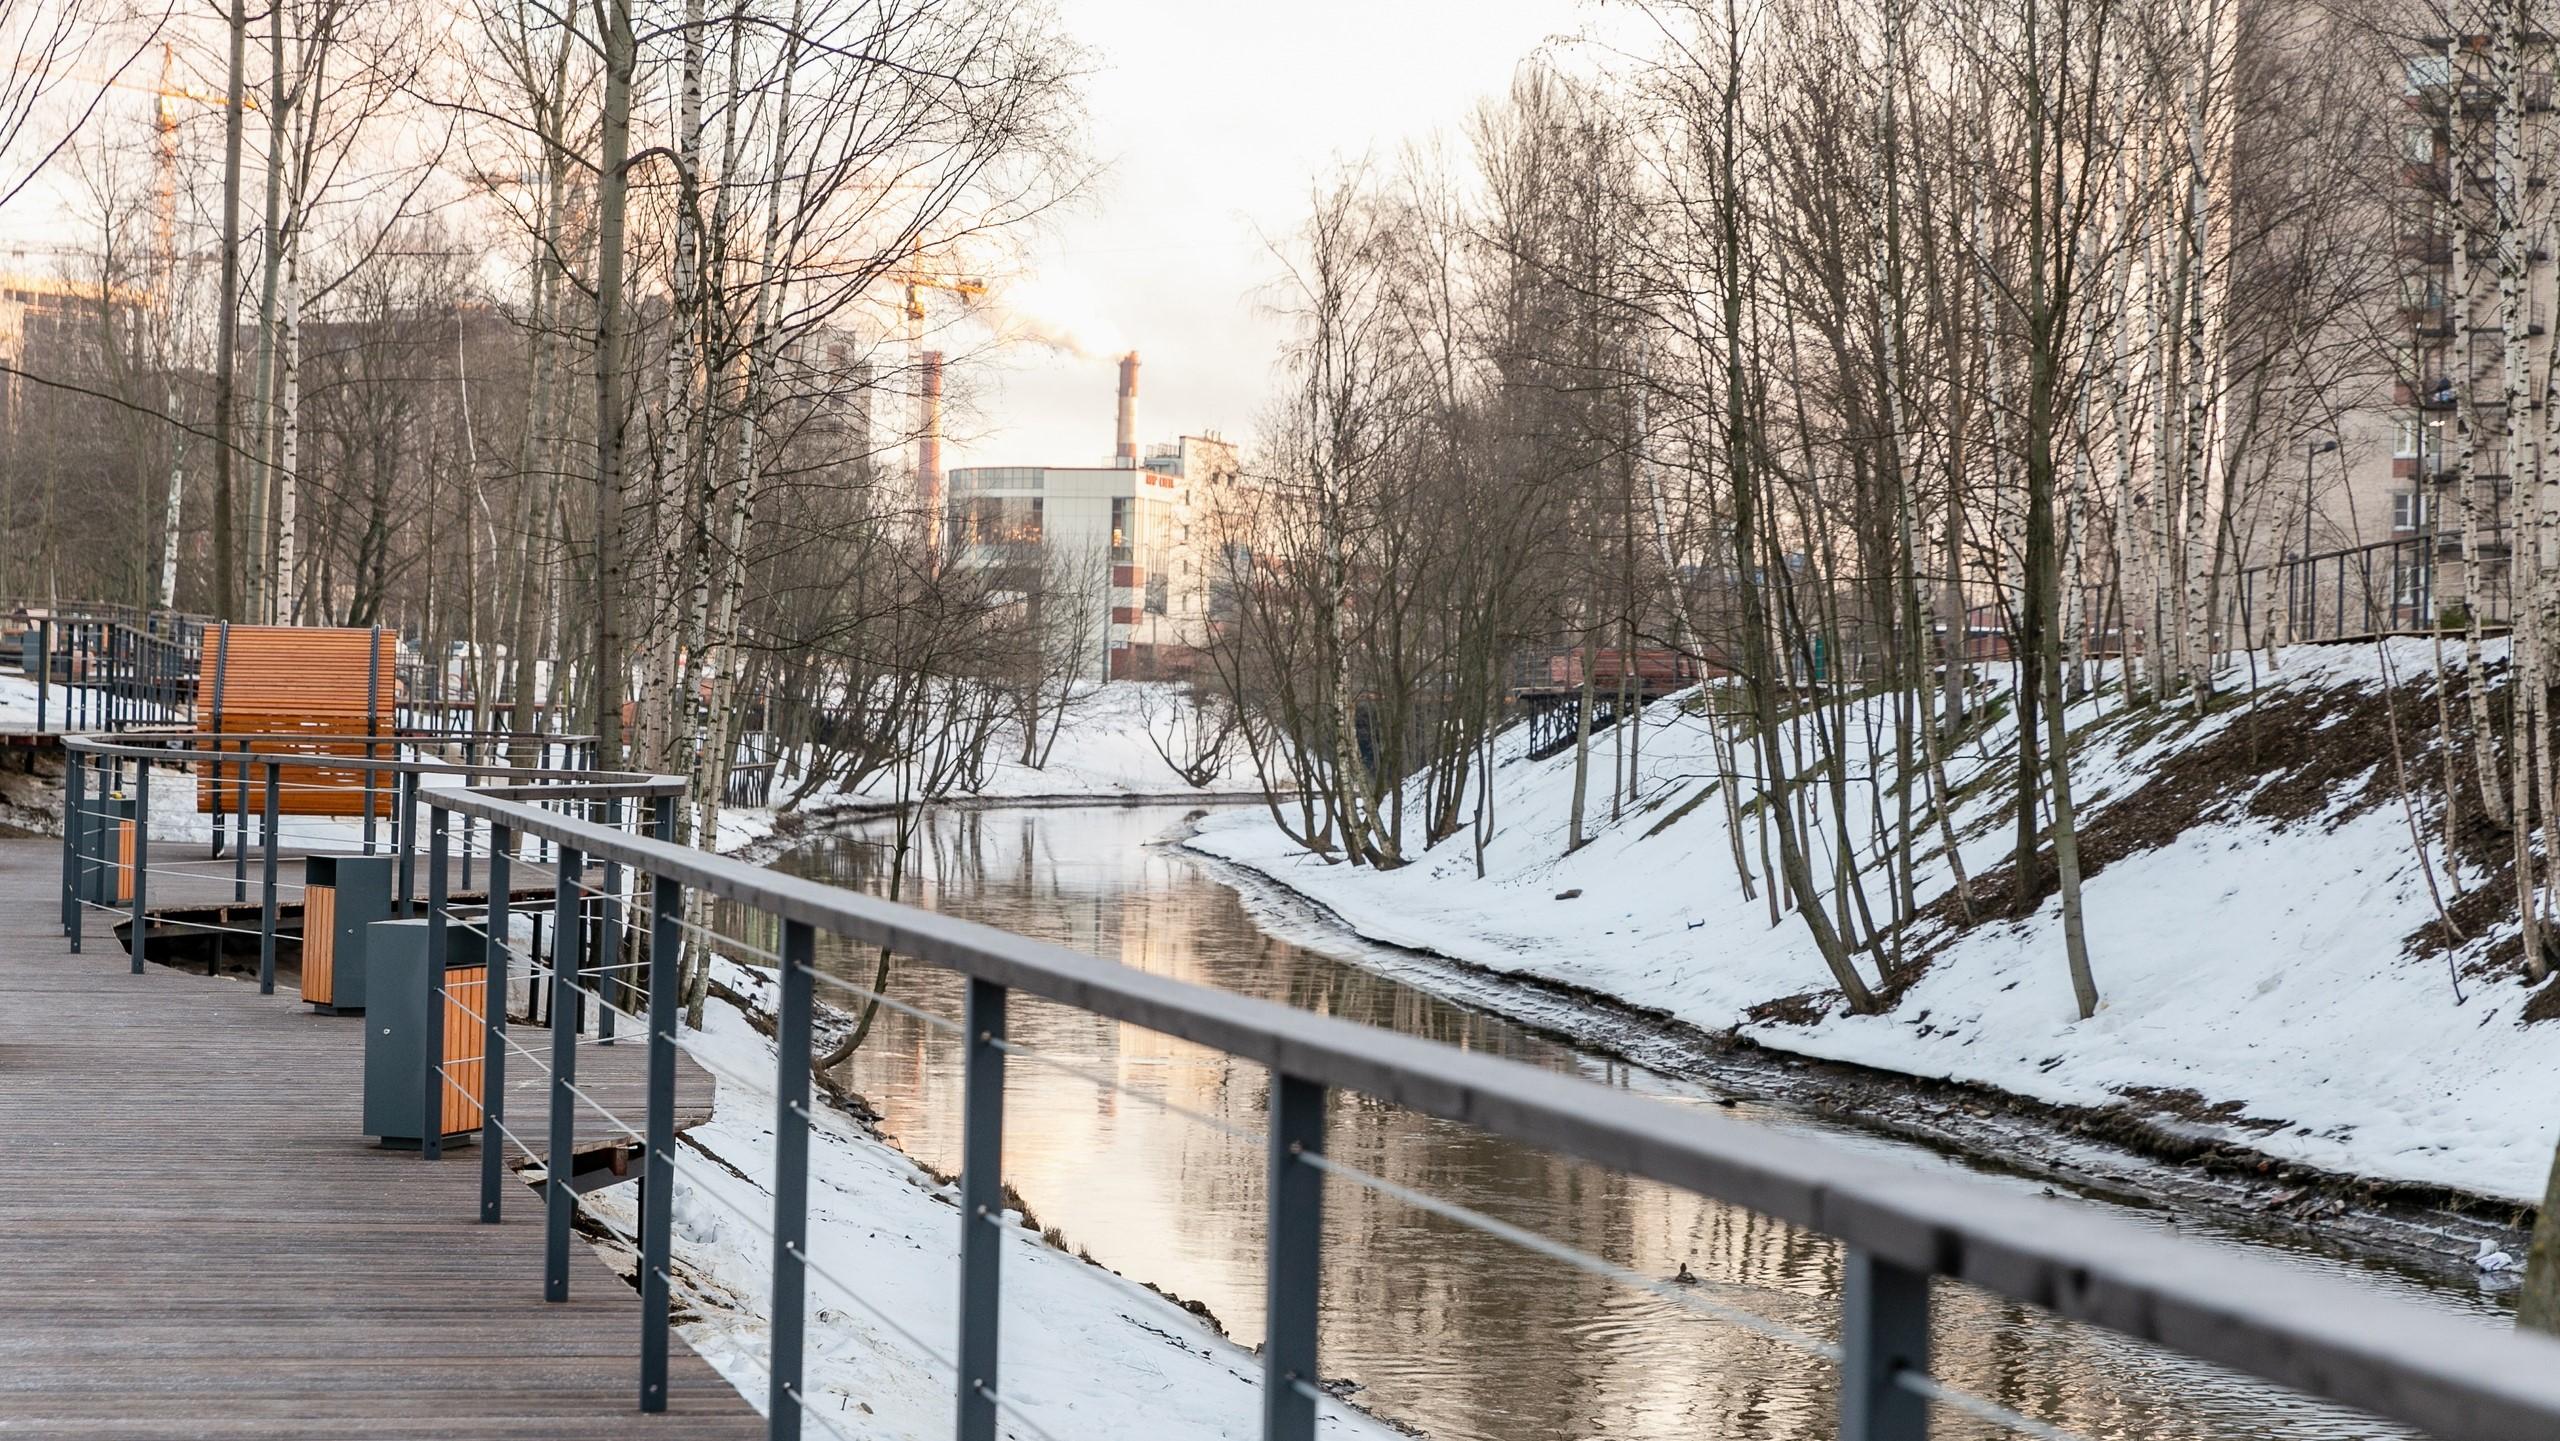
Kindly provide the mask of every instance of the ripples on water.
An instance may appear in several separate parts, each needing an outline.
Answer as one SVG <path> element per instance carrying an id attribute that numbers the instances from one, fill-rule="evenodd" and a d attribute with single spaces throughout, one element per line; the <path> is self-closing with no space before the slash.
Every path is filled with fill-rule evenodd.
<path id="1" fill-rule="evenodd" d="M 1743 1438 L 1747 1441 L 1824 1441 L 1835 1434 L 1832 1368 L 1656 1295 L 1614 1284 L 1336 1179 L 1327 1181 L 1322 1353 L 1324 1374 L 1357 1382 L 1362 1404 L 1444 1441 Z M 943 811 L 925 825 L 909 869 L 907 899 L 1142 968 L 1701 1105 L 1700 1089 L 1588 1054 L 1270 933 L 1199 863 L 1151 843 L 1181 823 L 1182 807 Z M 1260 1339 L 1264 1164 L 1262 1148 L 1136 1098 L 1155 1097 L 1259 1136 L 1265 1119 L 1265 1073 L 1193 1045 L 1020 997 L 1009 1027 L 1015 1044 L 1110 1076 L 1132 1096 L 1019 1061 L 1009 1072 L 1006 1174 L 1041 1222 L 1106 1266 L 1207 1305 L 1241 1344 Z M 1841 1250 L 1826 1239 L 1717 1202 L 1517 1146 L 1358 1096 L 1333 1095 L 1327 1150 L 1346 1164 L 1538 1231 L 1646 1275 L 1669 1278 L 1685 1264 L 1708 1296 L 1828 1338 L 1836 1323 Z M 2401 1433 L 1981 1294 L 1941 1284 L 1937 1296 L 1938 1375 L 2086 1437 L 2149 1441 L 2343 1441 Z M 958 1167 L 961 1065 L 954 1036 L 884 1009 L 867 1044 L 838 1078 L 870 1099 L 905 1150 L 944 1171 Z M 815 841 L 777 863 L 795 873 L 878 891 L 888 870 L 878 838 L 858 833 Z M 1943 1158 L 1775 1108 L 1743 1105 L 1724 1114 L 1943 1166 Z M 960 985 L 946 972 L 899 961 L 889 993 L 945 1017 L 959 1015 Z M 2495 1310 L 2479 1298 L 2358 1271 L 2350 1273 L 2454 1309 Z M 875 958 L 822 938 L 819 964 L 867 986 Z M 1967 1418 L 1941 1414 L 1936 1435 L 1972 1438 L 2007 1434 Z M 1357 941 L 1328 935 L 1327 948 L 1357 956 Z"/>

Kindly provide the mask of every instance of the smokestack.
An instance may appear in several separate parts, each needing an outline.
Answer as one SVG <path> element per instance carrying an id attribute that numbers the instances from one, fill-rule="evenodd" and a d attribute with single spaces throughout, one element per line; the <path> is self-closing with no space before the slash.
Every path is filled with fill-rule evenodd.
<path id="1" fill-rule="evenodd" d="M 944 355 L 936 349 L 922 352 L 921 398 L 923 409 L 922 425 L 917 444 L 917 480 L 920 506 L 926 519 L 926 542 L 929 559 L 938 560 L 944 523 L 944 478 L 941 453 Z"/>
<path id="2" fill-rule="evenodd" d="M 848 415 L 850 434 L 849 453 L 856 457 L 861 474 L 867 479 L 881 463 L 874 450 L 874 367 L 869 359 L 853 359 L 848 361 L 852 394 Z"/>
<path id="3" fill-rule="evenodd" d="M 1123 356 L 1119 362 L 1115 459 L 1116 468 L 1133 469 L 1139 464 L 1135 424 L 1135 407 L 1140 359 L 1137 351 L 1133 350 Z"/>

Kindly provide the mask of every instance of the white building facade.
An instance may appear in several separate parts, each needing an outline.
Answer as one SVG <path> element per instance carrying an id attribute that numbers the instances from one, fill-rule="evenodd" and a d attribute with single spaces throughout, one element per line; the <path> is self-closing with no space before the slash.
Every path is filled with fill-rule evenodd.
<path id="1" fill-rule="evenodd" d="M 986 566 L 1041 560 L 1052 584 L 1075 594 L 1094 622 L 1087 679 L 1185 675 L 1209 640 L 1212 556 L 1203 555 L 1194 540 L 1206 544 L 1205 510 L 1215 488 L 1233 483 L 1239 466 L 1234 445 L 1213 436 L 1187 436 L 1139 455 L 1133 433 L 1137 356 L 1122 359 L 1118 435 L 1114 463 L 1102 466 L 1002 466 L 958 468 L 949 474 L 944 547 L 951 564 Z"/>

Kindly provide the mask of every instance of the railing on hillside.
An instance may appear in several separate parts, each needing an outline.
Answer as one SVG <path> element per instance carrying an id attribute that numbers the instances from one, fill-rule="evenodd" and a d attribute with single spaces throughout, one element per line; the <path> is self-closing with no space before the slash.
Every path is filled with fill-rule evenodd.
<path id="1" fill-rule="evenodd" d="M 405 736 L 449 737 L 475 734 L 511 724 L 515 713 L 512 699 L 503 695 L 492 699 L 484 706 L 476 700 L 419 700 L 403 692 L 395 711 L 398 732 Z M 530 707 L 530 727 L 525 734 L 557 737 L 575 728 L 564 707 L 546 702 Z"/>
<path id="2" fill-rule="evenodd" d="M 225 749 L 258 773 L 267 824 L 261 863 L 260 984 L 273 989 L 278 888 L 274 797 L 289 776 L 313 765 L 370 767 L 397 792 L 398 894 L 436 929 L 467 926 L 489 937 L 479 1217 L 499 1222 L 510 1145 L 544 1165 L 545 1296 L 566 1297 L 578 1191 L 574 1171 L 581 1010 L 637 1027 L 648 1043 L 647 1107 L 639 1125 L 596 1109 L 644 1149 L 645 1178 L 638 1235 L 589 1210 L 638 1254 L 641 1292 L 637 1406 L 666 1406 L 673 1184 L 689 1170 L 674 1154 L 680 956 L 697 945 L 772 967 L 777 1044 L 773 1208 L 745 1220 L 773 1237 L 767 1411 L 770 1436 L 800 1437 L 806 1410 L 803 1324 L 813 1278 L 862 1308 L 861 1290 L 810 1262 L 808 1247 L 812 1037 L 818 985 L 914 1014 L 965 1044 L 957 1331 L 948 1352 L 922 1342 L 954 1375 L 955 1436 L 992 1441 L 1000 1414 L 1048 1434 L 1003 1393 L 998 1344 L 1005 1201 L 1001 1172 L 1007 1063 L 1017 1058 L 1160 1105 L 1171 1104 L 1008 1039 L 1007 1006 L 1020 993 L 1216 1050 L 1266 1068 L 1271 1080 L 1263 1429 L 1269 1441 L 1310 1441 L 1323 1406 L 1317 1345 L 1324 1183 L 1358 1186 L 1759 1334 L 1839 1370 L 1839 1435 L 1850 1441 L 1917 1441 L 1938 1404 L 2043 1439 L 2066 1434 L 1930 1374 L 1932 1282 L 1955 1281 L 2460 1441 L 2560 1435 L 2560 1346 L 1947 1172 L 1920 1172 L 1851 1148 L 1763 1128 L 1474 1052 L 1170 979 L 1049 944 L 671 843 L 681 779 L 590 770 L 470 768 L 415 753 L 373 761 Z M 1848 1258 L 1836 1336 L 1810 1334 L 1342 1163 L 1326 1154 L 1326 1096 L 1338 1088 L 1735 1205 L 1839 1239 Z M 66 833 L 90 825 L 90 794 L 129 783 L 136 798 L 129 908 L 141 969 L 150 863 L 150 773 L 241 737 L 72 738 Z M 887 948 L 967 978 L 965 1016 L 937 1017 L 815 968 L 820 933 Z M 553 879 L 550 961 L 517 950 L 509 892 L 515 866 L 543 867 Z M 553 991 L 547 1059 L 509 1039 L 507 970 L 518 962 Z M 503 1104 L 510 1054 L 549 1079 L 544 1145 L 525 1140 Z M 770 950 L 707 925 L 713 905 L 775 923 L 780 943 Z M 454 854 L 488 865 L 486 902 L 452 904 L 446 875 Z M 63 920 L 76 948 L 83 912 L 80 853 L 66 834 Z M 438 1055 L 446 997 L 429 967 L 427 1055 Z M 429 1117 L 453 1080 L 438 1069 L 424 1078 Z"/>
<path id="3" fill-rule="evenodd" d="M 37 684 L 36 732 L 184 726 L 189 718 L 201 665 L 205 625 L 200 618 L 173 612 L 147 612 L 124 606 L 85 604 L 28 611 L 24 607 L 10 620 L 20 672 Z"/>
<path id="4" fill-rule="evenodd" d="M 739 736 L 727 776 L 724 803 L 729 806 L 762 808 L 771 804 L 772 792 L 782 748 L 779 738 L 763 732 L 747 732 Z"/>
<path id="5" fill-rule="evenodd" d="M 2507 541 L 2502 529 L 2483 545 L 2485 573 L 2480 596 L 2447 595 L 2442 588 L 2446 578 L 2460 581 L 2460 536 L 2420 534 L 2242 569 L 2223 606 L 2225 641 L 2233 651 L 2272 644 L 2359 641 L 2390 634 L 2423 634 L 2463 624 L 2465 602 L 2478 605 L 2484 626 L 2505 629 L 2511 615 Z"/>

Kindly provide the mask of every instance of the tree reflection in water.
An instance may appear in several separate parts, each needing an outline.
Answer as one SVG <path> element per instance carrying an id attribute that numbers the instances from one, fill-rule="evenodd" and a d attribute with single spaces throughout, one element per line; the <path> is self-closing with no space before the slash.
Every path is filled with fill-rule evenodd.
<path id="1" fill-rule="evenodd" d="M 1356 1381 L 1361 1403 L 1443 1441 L 1539 1441 L 1543 1438 L 1826 1441 L 1835 1431 L 1832 1368 L 1654 1295 L 1626 1289 L 1336 1179 L 1328 1184 L 1322 1344 L 1326 1374 Z M 940 811 L 921 825 L 903 890 L 915 902 L 1143 968 L 1696 1104 L 1701 1090 L 1596 1056 L 1266 932 L 1230 889 L 1178 852 L 1148 843 L 1179 826 L 1183 806 Z M 1053 1069 L 1017 1064 L 1008 1081 L 1007 1177 L 1041 1220 L 1105 1265 L 1207 1305 L 1240 1343 L 1260 1339 L 1264 1158 L 1259 1146 Z M 1519 1224 L 1644 1274 L 1671 1277 L 1684 1266 L 1719 1299 L 1826 1336 L 1835 1329 L 1841 1253 L 1829 1240 L 1733 1207 L 1521 1147 L 1363 1097 L 1334 1095 L 1328 1149 L 1348 1165 Z M 2388 1429 L 1973 1292 L 1941 1285 L 1937 1334 L 1940 1375 L 2083 1436 L 2131 1441 L 2370 1441 Z M 1135 1028 L 1020 997 L 1010 1019 L 1014 1043 L 1113 1078 L 1122 1087 L 1260 1134 L 1267 1082 L 1260 1068 Z M 938 1170 L 958 1165 L 961 1065 L 954 1036 L 886 1011 L 873 1038 L 834 1078 L 869 1099 L 902 1147 Z M 883 890 L 888 849 L 857 832 L 815 840 L 777 863 L 793 874 Z M 934 1014 L 957 1017 L 962 988 L 950 974 L 899 959 L 892 992 Z M 1746 1105 L 1723 1113 L 1793 1130 L 1818 1129 L 1931 1166 L 1945 1160 L 1782 1109 Z M 821 937 L 820 966 L 867 985 L 873 954 Z M 1958 1439 L 1999 1434 L 1967 1418 L 1941 1413 L 1935 1434 Z M 2484 1308 L 2478 1297 L 2444 1293 L 2444 1305 Z"/>

